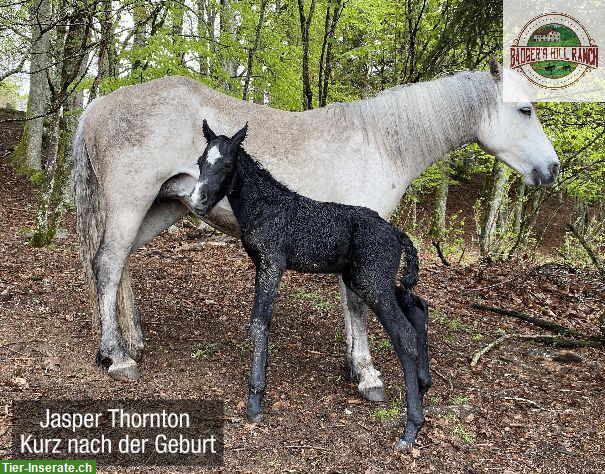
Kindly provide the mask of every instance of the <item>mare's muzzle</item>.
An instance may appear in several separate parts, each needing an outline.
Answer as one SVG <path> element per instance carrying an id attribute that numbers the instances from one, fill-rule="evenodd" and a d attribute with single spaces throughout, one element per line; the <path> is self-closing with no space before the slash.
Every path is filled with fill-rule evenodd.
<path id="1" fill-rule="evenodd" d="M 542 185 L 549 185 L 553 183 L 558 175 L 560 170 L 560 162 L 554 162 L 549 165 L 546 172 L 538 169 L 539 168 L 534 168 L 531 173 L 533 184 L 537 186 Z"/>

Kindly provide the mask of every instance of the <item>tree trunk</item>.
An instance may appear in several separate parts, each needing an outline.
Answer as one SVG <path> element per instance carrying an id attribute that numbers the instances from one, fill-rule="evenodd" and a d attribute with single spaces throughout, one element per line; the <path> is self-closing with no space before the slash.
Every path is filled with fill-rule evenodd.
<path id="1" fill-rule="evenodd" d="M 515 206 L 514 213 L 514 232 L 517 237 L 522 230 L 522 224 L 524 217 L 525 189 L 526 186 L 523 178 L 522 177 L 518 179 L 517 185 Z"/>
<path id="2" fill-rule="evenodd" d="M 259 47 L 260 43 L 261 32 L 267 5 L 269 0 L 262 0 L 259 15 L 259 19 L 255 29 L 255 35 L 253 45 L 248 51 L 248 56 L 246 74 L 243 87 L 242 96 L 242 100 L 247 100 L 248 93 L 253 72 L 253 65 L 254 57 Z"/>
<path id="3" fill-rule="evenodd" d="M 100 7 L 101 11 L 99 17 L 99 21 L 101 30 L 100 32 L 99 47 L 97 57 L 97 73 L 90 90 L 88 104 L 99 95 L 100 82 L 106 77 L 111 77 L 115 76 L 115 50 L 114 25 L 112 17 L 111 1 L 105 0 Z"/>
<path id="4" fill-rule="evenodd" d="M 435 207 L 433 213 L 431 225 L 431 235 L 434 243 L 440 244 L 444 241 L 446 232 L 446 223 L 447 201 L 449 189 L 450 164 L 448 159 L 444 159 L 439 164 L 442 176 L 441 181 L 436 190 L 435 203 Z"/>
<path id="5" fill-rule="evenodd" d="M 310 29 L 310 28 L 315 6 L 315 0 L 311 0 L 308 15 L 305 15 L 304 8 L 304 0 L 297 0 L 298 4 L 301 33 L 302 46 L 303 50 L 302 55 L 302 102 L 303 110 L 311 110 L 313 106 L 312 92 L 311 85 L 309 67 Z"/>
<path id="6" fill-rule="evenodd" d="M 585 236 L 588 226 L 589 218 L 588 207 L 586 203 L 579 198 L 574 198 L 573 212 L 571 220 L 571 224 L 575 229 L 580 236 Z"/>
<path id="7" fill-rule="evenodd" d="M 220 28 L 221 38 L 230 38 L 234 44 L 236 41 L 236 35 L 235 24 L 232 17 L 231 6 L 230 0 L 220 0 L 221 6 L 219 24 Z M 223 69 L 227 76 L 224 84 L 227 91 L 231 92 L 235 92 L 234 84 L 232 79 L 237 76 L 238 66 L 237 62 L 231 58 L 228 58 L 223 60 Z M 220 41 L 222 42 L 231 43 L 228 41 Z"/>
<path id="8" fill-rule="evenodd" d="M 199 74 L 206 77 L 209 73 L 209 65 L 208 56 L 210 52 L 210 45 L 208 37 L 208 28 L 207 24 L 210 20 L 210 13 L 206 8 L 206 0 L 197 0 L 197 27 L 198 41 L 202 44 L 206 44 L 206 54 L 201 53 L 198 55 L 199 67 Z"/>
<path id="9" fill-rule="evenodd" d="M 493 243 L 497 234 L 498 226 L 497 227 L 499 213 L 503 200 L 506 189 L 507 177 L 505 168 L 499 161 L 495 161 L 492 171 L 489 190 L 489 197 L 486 203 L 486 210 L 480 237 L 480 247 L 481 255 L 487 255 L 491 252 Z"/>
<path id="10" fill-rule="evenodd" d="M 146 21 L 148 15 L 147 6 L 144 2 L 136 2 L 132 12 L 135 31 L 133 37 L 133 49 L 145 47 L 148 31 Z M 137 59 L 132 64 L 131 71 L 134 72 L 143 67 L 143 63 Z"/>
<path id="11" fill-rule="evenodd" d="M 183 33 L 185 7 L 184 2 L 176 1 L 172 4 L 172 39 L 174 44 L 180 42 L 180 38 Z M 178 55 L 181 65 L 185 66 L 185 53 L 181 51 Z M 176 48 L 178 51 L 178 43 Z"/>
<path id="12" fill-rule="evenodd" d="M 50 25 L 52 18 L 50 0 L 35 0 L 29 8 L 29 14 L 32 33 L 31 38 L 32 43 L 30 67 L 30 76 L 29 95 L 23 135 L 25 150 L 25 163 L 28 168 L 38 170 L 42 168 L 42 148 L 44 115 L 47 111 L 47 107 L 49 95 L 49 89 L 47 77 L 47 70 L 49 66 L 50 40 Z"/>
<path id="13" fill-rule="evenodd" d="M 318 91 L 318 102 L 320 107 L 326 106 L 327 101 L 328 89 L 331 72 L 332 58 L 332 49 L 336 28 L 345 4 L 342 0 L 329 0 L 327 6 L 324 27 L 324 34 L 320 58 L 319 68 Z"/>

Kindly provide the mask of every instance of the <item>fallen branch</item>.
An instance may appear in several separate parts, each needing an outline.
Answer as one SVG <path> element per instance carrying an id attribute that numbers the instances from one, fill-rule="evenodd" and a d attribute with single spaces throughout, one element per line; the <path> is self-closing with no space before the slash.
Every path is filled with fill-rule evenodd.
<path id="1" fill-rule="evenodd" d="M 447 260 L 441 248 L 441 245 L 439 241 L 433 241 L 432 243 L 436 250 L 439 257 L 442 262 L 446 267 L 450 267 L 451 263 Z"/>
<path id="2" fill-rule="evenodd" d="M 596 254 L 586 241 L 584 237 L 580 234 L 574 226 L 569 223 L 566 227 L 576 238 L 579 242 L 586 252 L 603 279 L 605 279 L 605 265 Z"/>
<path id="3" fill-rule="evenodd" d="M 504 335 L 497 339 L 496 339 L 482 349 L 476 352 L 473 356 L 471 362 L 471 367 L 476 366 L 480 358 L 495 347 L 500 344 L 507 339 L 511 337 L 507 335 Z"/>
<path id="4" fill-rule="evenodd" d="M 570 336 L 581 340 L 597 342 L 603 344 L 605 341 L 601 336 L 589 336 L 577 331 L 546 320 L 528 315 L 524 313 L 481 304 L 479 303 L 474 303 L 471 307 L 478 309 L 496 313 L 520 319 L 547 330 L 564 336 Z"/>
<path id="5" fill-rule="evenodd" d="M 551 335 L 533 335 L 511 334 L 509 335 L 504 335 L 493 341 L 475 353 L 472 358 L 470 365 L 473 367 L 477 365 L 480 358 L 508 339 L 514 339 L 529 340 L 552 345 L 556 347 L 578 348 L 581 347 L 591 347 L 603 345 L 603 340 L 583 340 L 561 337 L 563 336 Z"/>

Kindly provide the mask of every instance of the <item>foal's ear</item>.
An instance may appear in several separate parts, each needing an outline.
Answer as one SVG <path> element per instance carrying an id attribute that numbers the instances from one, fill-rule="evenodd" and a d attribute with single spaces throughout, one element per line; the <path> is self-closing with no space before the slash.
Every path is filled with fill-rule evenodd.
<path id="1" fill-rule="evenodd" d="M 207 122 L 205 118 L 203 121 L 203 133 L 205 138 L 208 143 L 213 140 L 217 138 L 217 135 L 212 131 Z"/>
<path id="2" fill-rule="evenodd" d="M 497 82 L 502 80 L 502 65 L 496 60 L 494 56 L 491 56 L 489 60 L 490 72 L 495 81 L 497 81 Z"/>
<path id="3" fill-rule="evenodd" d="M 246 122 L 245 126 L 235 134 L 233 136 L 231 139 L 232 144 L 238 147 L 239 147 L 246 137 L 248 127 L 248 123 Z"/>

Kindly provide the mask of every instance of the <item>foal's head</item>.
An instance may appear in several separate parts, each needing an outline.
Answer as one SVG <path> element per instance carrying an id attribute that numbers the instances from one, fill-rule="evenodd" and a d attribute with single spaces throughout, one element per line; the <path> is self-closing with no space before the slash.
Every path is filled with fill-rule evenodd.
<path id="1" fill-rule="evenodd" d="M 231 138 L 223 135 L 216 135 L 209 126 L 206 120 L 203 120 L 203 133 L 208 145 L 198 160 L 200 174 L 194 190 L 191 195 L 191 203 L 196 214 L 200 216 L 207 214 L 220 200 L 229 193 L 242 143 L 245 138 L 247 130 L 247 124 Z"/>

